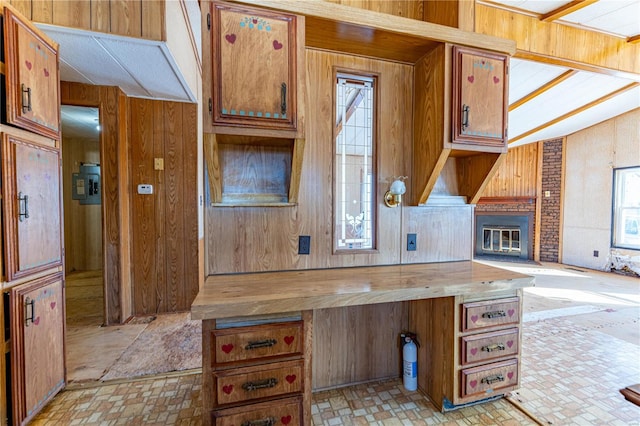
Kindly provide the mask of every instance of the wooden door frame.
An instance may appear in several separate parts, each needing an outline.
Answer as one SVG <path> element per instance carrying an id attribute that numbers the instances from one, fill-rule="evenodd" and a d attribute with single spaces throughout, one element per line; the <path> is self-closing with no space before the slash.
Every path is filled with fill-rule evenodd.
<path id="1" fill-rule="evenodd" d="M 129 165 L 127 129 L 127 108 L 128 104 L 126 96 L 118 87 L 98 86 L 62 81 L 60 87 L 60 104 L 98 108 L 101 128 L 100 141 L 102 195 L 102 234 L 103 256 L 103 277 L 105 300 L 105 325 L 122 324 L 132 315 L 132 284 L 130 262 L 130 234 L 129 199 L 127 192 L 129 177 L 128 169 Z"/>

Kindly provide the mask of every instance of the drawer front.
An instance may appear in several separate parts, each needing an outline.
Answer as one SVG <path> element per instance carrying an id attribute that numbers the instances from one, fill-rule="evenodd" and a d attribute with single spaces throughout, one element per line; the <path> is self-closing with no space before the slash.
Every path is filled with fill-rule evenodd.
<path id="1" fill-rule="evenodd" d="M 216 395 L 217 404 L 221 405 L 240 402 L 281 395 L 302 392 L 303 388 L 303 360 L 292 361 L 262 365 L 246 368 L 241 368 L 213 373 L 214 383 L 214 391 Z"/>
<path id="2" fill-rule="evenodd" d="M 461 352 L 462 350 L 461 362 L 463 365 L 485 361 L 503 357 L 516 355 L 519 351 L 519 328 L 514 328 L 510 329 L 461 337 Z"/>
<path id="3" fill-rule="evenodd" d="M 520 305 L 518 297 L 499 299 L 462 304 L 462 331 L 474 330 L 501 325 L 518 324 L 520 320 Z"/>
<path id="4" fill-rule="evenodd" d="M 461 397 L 465 397 L 477 395 L 481 395 L 488 398 L 501 389 L 518 385 L 518 359 L 512 359 L 506 361 L 494 363 L 477 367 L 465 369 L 461 371 Z"/>
<path id="5" fill-rule="evenodd" d="M 278 400 L 260 404 L 256 404 L 223 410 L 214 411 L 212 424 L 216 426 L 232 426 L 249 425 L 254 426 L 279 425 L 302 426 L 302 411 L 301 400 L 298 398 L 288 398 L 290 399 Z"/>
<path id="6" fill-rule="evenodd" d="M 212 332 L 213 350 L 212 363 L 216 365 L 233 362 L 254 360 L 264 358 L 302 354 L 303 346 L 302 321 L 272 324 L 216 330 Z"/>

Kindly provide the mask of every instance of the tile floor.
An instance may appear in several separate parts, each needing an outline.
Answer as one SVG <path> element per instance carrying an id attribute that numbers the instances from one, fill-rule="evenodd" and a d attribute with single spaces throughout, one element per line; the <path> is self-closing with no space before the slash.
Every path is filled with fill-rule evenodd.
<path id="1" fill-rule="evenodd" d="M 435 411 L 432 405 L 419 394 L 405 392 L 399 381 L 377 382 L 341 389 L 315 393 L 312 413 L 315 425 L 412 425 L 416 424 L 485 425 L 640 425 L 640 408 L 625 400 L 618 390 L 640 381 L 640 279 L 552 264 L 531 265 L 488 262 L 494 265 L 537 276 L 536 287 L 525 290 L 524 304 L 521 389 L 507 398 L 444 414 Z M 196 425 L 201 423 L 201 374 L 184 373 L 126 382 L 115 382 L 99 385 L 72 385 L 57 396 L 34 420 L 31 424 L 163 424 Z"/>

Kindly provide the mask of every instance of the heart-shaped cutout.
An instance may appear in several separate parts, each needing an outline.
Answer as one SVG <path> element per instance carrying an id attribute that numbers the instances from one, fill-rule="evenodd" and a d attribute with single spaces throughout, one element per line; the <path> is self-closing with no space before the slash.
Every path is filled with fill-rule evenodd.
<path id="1" fill-rule="evenodd" d="M 496 85 L 497 84 L 500 82 L 500 78 L 499 78 L 495 76 L 493 77 L 493 81 Z"/>
<path id="2" fill-rule="evenodd" d="M 477 315 L 473 315 L 472 317 L 471 315 L 471 321 L 474 323 L 476 323 L 478 319 L 478 316 Z"/>
<path id="3" fill-rule="evenodd" d="M 474 76 L 472 75 L 470 76 L 468 76 L 467 79 L 470 83 L 473 83 L 474 81 Z"/>
<path id="4" fill-rule="evenodd" d="M 39 325 L 40 319 L 39 315 L 38 317 L 36 317 L 33 321 L 33 322 L 36 326 Z"/>
<path id="5" fill-rule="evenodd" d="M 292 384 L 296 379 L 297 378 L 295 374 L 291 375 L 288 375 L 285 377 L 286 381 L 290 384 Z"/>
<path id="6" fill-rule="evenodd" d="M 509 317 L 512 317 L 514 315 L 515 311 L 514 309 L 509 309 L 508 312 Z"/>
<path id="7" fill-rule="evenodd" d="M 25 65 L 29 71 L 30 70 L 32 69 L 32 63 L 30 61 L 26 60 L 25 61 Z"/>
<path id="8" fill-rule="evenodd" d="M 234 346 L 233 344 L 223 344 L 221 348 L 223 352 L 227 353 L 227 354 L 231 352 L 233 350 Z"/>
<path id="9" fill-rule="evenodd" d="M 471 352 L 472 355 L 476 355 L 478 351 L 478 349 L 476 348 L 472 348 L 470 352 Z"/>
<path id="10" fill-rule="evenodd" d="M 291 345 L 292 344 L 294 340 L 294 336 L 286 336 L 285 335 L 284 340 L 287 345 Z"/>
<path id="11" fill-rule="evenodd" d="M 227 34 L 226 36 L 225 34 L 225 38 L 230 44 L 234 44 L 234 43 L 236 40 L 236 35 L 234 34 Z"/>
<path id="12" fill-rule="evenodd" d="M 477 380 L 473 380 L 469 382 L 469 385 L 473 388 L 475 388 L 477 384 Z"/>
<path id="13" fill-rule="evenodd" d="M 507 375 L 510 380 L 513 378 L 514 374 L 513 372 L 508 372 Z"/>
<path id="14" fill-rule="evenodd" d="M 278 42 L 278 40 L 274 40 L 273 42 L 273 46 L 275 50 L 279 50 L 282 49 L 283 45 L 282 43 Z"/>
<path id="15" fill-rule="evenodd" d="M 222 389 L 224 393 L 228 395 L 232 393 L 233 391 L 233 385 L 224 385 Z"/>
<path id="16" fill-rule="evenodd" d="M 292 419 L 291 415 L 285 415 L 287 416 L 282 416 L 280 420 L 281 420 L 282 424 L 286 425 L 290 423 Z"/>
<path id="17" fill-rule="evenodd" d="M 511 340 L 509 341 L 507 341 L 507 345 L 510 349 L 513 345 L 515 343 Z"/>
<path id="18" fill-rule="evenodd" d="M 55 309 L 56 305 L 56 302 L 51 302 L 50 305 L 50 307 L 52 310 Z"/>
<path id="19" fill-rule="evenodd" d="M 45 77 L 49 77 L 50 73 L 49 72 L 45 67 L 43 70 L 43 72 Z"/>

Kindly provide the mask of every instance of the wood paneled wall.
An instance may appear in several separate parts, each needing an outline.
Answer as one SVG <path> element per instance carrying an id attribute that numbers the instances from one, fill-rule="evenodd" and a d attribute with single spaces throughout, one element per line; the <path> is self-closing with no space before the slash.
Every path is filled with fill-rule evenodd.
<path id="1" fill-rule="evenodd" d="M 307 78 L 306 138 L 298 205 L 289 207 L 206 207 L 207 274 L 250 272 L 276 270 L 325 268 L 399 263 L 402 237 L 398 231 L 401 227 L 401 208 L 393 209 L 383 206 L 383 196 L 389 187 L 391 176 L 408 175 L 412 135 L 412 94 L 413 68 L 407 65 L 307 49 L 306 56 Z M 332 203 L 333 115 L 335 84 L 333 80 L 334 68 L 378 75 L 378 101 L 385 112 L 378 115 L 378 175 L 376 199 L 378 235 L 377 250 L 373 252 L 333 255 L 333 207 Z M 311 235 L 311 255 L 297 255 L 299 235 Z"/>
<path id="2" fill-rule="evenodd" d="M 193 104 L 129 98 L 129 134 L 131 153 L 131 198 L 133 281 L 133 314 L 144 314 L 181 311 L 188 310 L 198 291 L 198 271 L 197 178 L 196 174 L 197 154 L 197 105 Z M 138 184 L 153 184 L 153 194 L 145 195 L 136 193 Z M 155 159 L 162 159 L 164 166 L 162 171 L 155 166 Z"/>
<path id="3" fill-rule="evenodd" d="M 105 291 L 105 323 L 110 324 L 121 323 L 129 317 L 131 310 L 130 285 L 130 265 L 128 251 L 130 231 L 128 217 L 128 200 L 127 196 L 128 174 L 127 137 L 123 132 L 126 128 L 125 94 L 117 87 L 91 86 L 77 83 L 61 82 L 61 104 L 98 107 L 100 112 L 101 134 L 100 145 L 102 193 L 102 220 L 103 268 Z"/>
<path id="4" fill-rule="evenodd" d="M 63 173 L 64 199 L 65 267 L 66 274 L 75 271 L 101 270 L 103 266 L 102 245 L 102 211 L 101 204 L 82 205 L 79 200 L 72 200 L 72 174 L 78 172 L 81 162 L 100 164 L 100 145 L 97 134 L 95 138 L 78 139 L 64 138 L 64 128 L 62 132 Z"/>
<path id="5" fill-rule="evenodd" d="M 375 0 L 325 0 L 325 1 L 368 10 L 414 19 L 421 20 L 423 19 L 423 0 L 387 0 L 383 1 Z"/>
<path id="6" fill-rule="evenodd" d="M 165 40 L 165 0 L 9 0 L 9 3 L 29 19 L 36 22 L 88 30 L 161 41 Z"/>
<path id="7" fill-rule="evenodd" d="M 509 149 L 506 158 L 503 162 L 494 176 L 489 182 L 482 193 L 482 197 L 527 197 L 534 198 L 537 196 L 538 176 L 538 143 L 532 143 Z"/>

